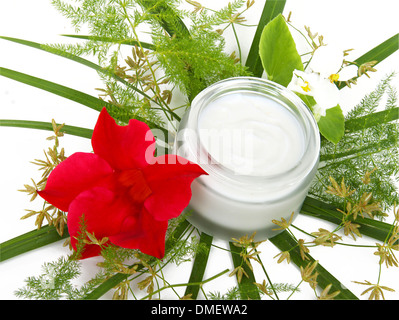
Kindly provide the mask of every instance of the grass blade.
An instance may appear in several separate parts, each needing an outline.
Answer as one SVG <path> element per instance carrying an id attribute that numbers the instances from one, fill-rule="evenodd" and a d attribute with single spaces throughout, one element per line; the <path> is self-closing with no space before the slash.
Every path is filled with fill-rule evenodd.
<path id="1" fill-rule="evenodd" d="M 248 277 L 244 274 L 241 279 L 238 283 L 241 299 L 246 300 L 250 299 L 251 300 L 260 300 L 260 296 L 258 287 L 255 284 L 256 281 L 253 272 L 245 262 L 241 256 L 242 248 L 236 246 L 231 242 L 229 242 L 230 249 L 234 267 L 237 268 L 242 267 L 244 271 L 248 276 Z"/>
<path id="2" fill-rule="evenodd" d="M 12 120 L 0 119 L 0 126 L 25 128 L 34 129 L 53 131 L 52 123 L 46 122 L 35 121 L 23 120 Z M 61 130 L 61 132 L 72 135 L 85 138 L 91 139 L 93 131 L 94 130 L 80 127 L 64 125 Z"/>
<path id="3" fill-rule="evenodd" d="M 369 128 L 373 126 L 379 125 L 382 123 L 386 123 L 397 120 L 399 119 L 399 107 L 395 107 L 383 111 L 377 112 L 364 116 L 351 119 L 345 122 L 345 127 L 346 133 L 357 132 L 355 131 L 363 130 Z"/>
<path id="4" fill-rule="evenodd" d="M 343 214 L 337 210 L 334 206 L 313 198 L 307 197 L 305 200 L 300 212 L 302 214 L 318 218 L 334 223 L 338 225 L 342 222 Z M 359 230 L 361 234 L 368 236 L 380 241 L 384 241 L 392 235 L 392 225 L 385 223 L 381 221 L 375 220 L 368 218 L 364 218 L 359 216 L 353 221 L 360 225 Z"/>
<path id="5" fill-rule="evenodd" d="M 299 267 L 305 268 L 309 263 L 313 263 L 315 261 L 312 257 L 308 255 L 310 260 L 302 261 L 297 241 L 286 231 L 284 231 L 279 234 L 269 239 L 274 245 L 282 251 L 289 251 L 292 262 Z M 340 294 L 334 299 L 341 300 L 359 300 L 351 291 L 347 289 L 333 276 L 324 268 L 319 264 L 318 264 L 315 270 L 318 274 L 317 281 L 318 285 L 323 289 L 330 284 L 332 285 L 331 292 L 340 291 Z"/>
<path id="6" fill-rule="evenodd" d="M 205 233 L 201 233 L 200 240 L 199 244 L 205 246 L 204 250 L 201 249 L 196 255 L 190 276 L 189 283 L 198 283 L 202 282 L 205 271 L 207 265 L 211 244 L 212 246 L 213 237 Z M 199 285 L 191 285 L 186 288 L 185 295 L 186 296 L 190 294 L 192 299 L 197 299 L 198 294 L 200 287 Z"/>
<path id="7" fill-rule="evenodd" d="M 259 21 L 258 26 L 253 39 L 247 59 L 246 64 L 249 70 L 253 75 L 257 77 L 261 77 L 263 72 L 263 67 L 260 59 L 259 52 L 259 45 L 262 32 L 265 26 L 279 14 L 283 12 L 285 6 L 286 0 L 267 0 L 264 7 Z"/>
<path id="8" fill-rule="evenodd" d="M 0 262 L 35 249 L 60 240 L 69 237 L 69 235 L 66 226 L 65 226 L 62 237 L 59 235 L 55 227 L 46 225 L 40 228 L 21 235 L 4 242 L 0 244 Z"/>
<path id="9" fill-rule="evenodd" d="M 20 72 L 5 68 L 0 67 L 0 75 L 25 84 L 41 89 L 76 102 L 82 104 L 95 110 L 99 111 L 105 106 L 109 104 L 97 98 L 87 94 L 65 86 L 61 85 L 39 78 L 28 75 Z"/>
<path id="10" fill-rule="evenodd" d="M 118 76 L 113 73 L 90 61 L 80 57 L 58 49 L 48 47 L 48 46 L 38 43 L 21 39 L 14 38 L 1 36 L 0 35 L 0 39 L 6 40 L 27 46 L 33 48 L 45 51 L 45 52 L 60 56 L 73 61 L 81 64 L 103 74 L 109 76 L 122 83 L 133 90 L 150 100 L 152 99 L 145 93 Z"/>
<path id="11" fill-rule="evenodd" d="M 161 130 L 166 138 L 169 132 L 165 129 L 146 120 L 139 117 L 135 117 L 128 112 L 120 112 L 120 109 L 100 99 L 74 89 L 49 81 L 6 68 L 0 67 L 0 75 L 25 84 L 41 89 L 76 102 L 86 106 L 97 111 L 101 111 L 104 106 L 111 112 L 111 114 L 119 120 L 126 122 L 133 118 L 139 120 L 148 124 L 151 129 L 155 128 Z M 113 109 L 116 112 L 112 112 Z"/>
<path id="12" fill-rule="evenodd" d="M 399 49 L 399 33 L 393 36 L 380 44 L 363 55 L 354 61 L 359 66 L 367 62 L 377 61 L 377 64 L 381 62 L 392 54 Z M 342 82 L 338 87 L 340 89 L 346 86 L 346 82 Z"/>

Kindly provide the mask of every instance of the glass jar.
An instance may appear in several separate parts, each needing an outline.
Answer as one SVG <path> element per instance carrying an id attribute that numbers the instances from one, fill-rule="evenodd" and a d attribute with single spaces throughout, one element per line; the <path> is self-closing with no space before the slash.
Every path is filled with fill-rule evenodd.
<path id="1" fill-rule="evenodd" d="M 284 219 L 289 220 L 292 215 L 297 215 L 317 170 L 319 160 L 320 138 L 317 124 L 310 110 L 293 92 L 273 82 L 259 78 L 245 77 L 237 77 L 228 79 L 215 83 L 198 94 L 183 117 L 177 134 L 174 149 L 176 154 L 200 165 L 208 174 L 197 178 L 192 185 L 192 198 L 188 208 L 188 220 L 201 231 L 221 239 L 229 240 L 256 233 L 256 240 L 267 239 L 281 231 L 272 230 L 279 227 L 271 221 Z M 237 146 L 241 146 L 241 150 L 233 151 Z M 227 135 L 222 134 L 222 129 L 226 129 Z M 218 152 L 223 149 L 228 151 Z"/>

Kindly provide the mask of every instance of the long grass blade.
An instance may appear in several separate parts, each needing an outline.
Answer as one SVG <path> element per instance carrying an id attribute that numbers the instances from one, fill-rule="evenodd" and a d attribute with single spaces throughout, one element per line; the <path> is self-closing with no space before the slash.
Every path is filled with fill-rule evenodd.
<path id="1" fill-rule="evenodd" d="M 99 111 L 105 106 L 109 104 L 97 98 L 87 94 L 71 88 L 52 82 L 26 74 L 16 71 L 9 69 L 0 67 L 0 75 L 19 82 L 41 89 L 76 102 L 84 105 L 95 110 Z"/>
<path id="2" fill-rule="evenodd" d="M 212 246 L 213 237 L 205 233 L 201 233 L 199 243 L 201 245 L 205 248 L 201 248 L 199 252 L 196 254 L 193 265 L 189 280 L 189 283 L 200 283 L 203 279 L 208 260 L 211 244 Z M 191 295 L 191 299 L 197 299 L 198 293 L 200 289 L 200 285 L 192 285 L 187 287 L 185 292 L 185 296 Z"/>
<path id="3" fill-rule="evenodd" d="M 150 100 L 152 99 L 144 92 L 123 79 L 116 75 L 110 71 L 90 61 L 80 57 L 58 49 L 52 48 L 48 46 L 38 43 L 21 39 L 15 38 L 10 37 L 0 36 L 0 39 L 3 39 L 33 48 L 41 50 L 73 61 L 83 65 L 103 74 L 109 76 L 122 83 L 133 90 Z"/>
<path id="4" fill-rule="evenodd" d="M 35 121 L 23 120 L 14 120 L 0 119 L 0 126 L 9 127 L 13 127 L 24 128 L 44 130 L 53 131 L 52 123 L 46 122 Z M 83 128 L 74 126 L 64 125 L 61 130 L 61 132 L 71 135 L 91 139 L 93 131 L 92 129 Z"/>
<path id="5" fill-rule="evenodd" d="M 69 237 L 69 235 L 66 226 L 64 229 L 62 237 L 59 235 L 55 227 L 47 225 L 35 230 L 26 233 L 11 239 L 0 244 L 0 262 L 43 246 L 50 244 L 65 238 Z"/>
<path id="6" fill-rule="evenodd" d="M 269 239 L 276 247 L 282 251 L 289 251 L 291 260 L 293 263 L 299 267 L 305 268 L 309 263 L 313 263 L 315 260 L 310 256 L 308 254 L 309 260 L 303 260 L 301 256 L 297 241 L 286 231 L 284 231 L 279 234 Z M 335 299 L 340 300 L 356 300 L 358 299 L 350 290 L 346 289 L 344 285 L 327 271 L 322 265 L 318 264 L 314 271 L 318 273 L 317 280 L 316 280 L 319 287 L 323 289 L 327 287 L 328 285 L 332 284 L 330 292 L 340 291 L 339 295 L 337 295 Z"/>
<path id="7" fill-rule="evenodd" d="M 251 300 L 260 300 L 259 288 L 255 284 L 256 280 L 253 272 L 241 256 L 242 248 L 236 246 L 231 242 L 229 242 L 230 249 L 234 267 L 243 269 L 245 273 L 241 278 L 237 278 L 240 295 L 241 299 L 246 300 L 250 299 Z M 238 272 L 235 274 L 238 275 Z"/>
<path id="8" fill-rule="evenodd" d="M 338 225 L 341 224 L 344 215 L 331 205 L 316 199 L 309 197 L 308 196 L 305 200 L 300 212 L 302 214 L 318 218 L 334 223 Z M 361 234 L 368 236 L 380 241 L 384 241 L 392 235 L 392 225 L 383 222 L 378 220 L 374 220 L 369 218 L 365 218 L 358 216 L 354 222 L 360 225 L 359 230 Z"/>
<path id="9" fill-rule="evenodd" d="M 399 49 L 399 32 L 393 36 L 380 44 L 363 55 L 354 61 L 359 66 L 367 62 L 376 61 L 376 65 L 381 62 Z M 347 85 L 344 81 L 338 87 L 341 89 Z"/>
<path id="10" fill-rule="evenodd" d="M 382 123 L 386 123 L 397 120 L 399 119 L 399 107 L 395 107 L 383 111 L 375 112 L 371 114 L 360 117 L 355 118 L 345 121 L 345 127 L 346 133 L 356 132 L 357 131 L 362 130 L 378 125 Z"/>
<path id="11" fill-rule="evenodd" d="M 112 112 L 113 116 L 122 121 L 127 122 L 132 118 L 142 121 L 147 123 L 151 129 L 158 129 L 162 131 L 165 137 L 168 137 L 168 131 L 164 128 L 150 122 L 137 116 L 133 117 L 133 115 L 127 112 L 120 113 L 118 108 L 100 99 L 79 91 L 53 82 L 39 78 L 13 70 L 1 67 L 0 68 L 0 75 L 19 82 L 41 89 L 86 106 L 97 111 L 101 111 L 104 106 L 109 110 L 113 110 L 116 112 Z"/>

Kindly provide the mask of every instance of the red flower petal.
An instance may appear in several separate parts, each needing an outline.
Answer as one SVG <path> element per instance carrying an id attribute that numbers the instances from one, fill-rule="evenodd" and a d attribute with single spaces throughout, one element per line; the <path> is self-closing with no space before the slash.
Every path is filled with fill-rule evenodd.
<path id="1" fill-rule="evenodd" d="M 80 153 L 75 153 L 62 162 L 53 170 L 48 178 L 45 189 L 38 192 L 40 196 L 53 205 L 63 211 L 68 211 L 70 203 L 82 192 L 93 187 L 106 177 L 112 174 L 113 170 L 105 160 L 94 154 L 88 153 Z"/>
<path id="2" fill-rule="evenodd" d="M 129 121 L 129 125 L 125 126 L 118 126 L 115 121 L 104 108 L 100 114 L 92 136 L 92 144 L 94 153 L 100 156 L 104 159 L 115 169 L 123 170 L 137 168 L 142 168 L 152 161 L 155 149 L 155 139 L 149 127 L 144 123 L 134 119 Z"/>
<path id="3" fill-rule="evenodd" d="M 116 194 L 112 191 L 102 187 L 95 187 L 95 188 L 85 191 L 78 195 L 74 201 L 70 205 L 67 220 L 69 233 L 70 233 L 72 246 L 76 249 L 77 237 L 81 229 L 81 220 L 82 214 L 86 224 L 86 231 L 93 234 L 97 240 L 114 235 L 119 233 L 123 227 L 124 221 L 128 218 L 133 219 L 138 218 L 141 209 L 133 207 L 128 199 Z M 99 245 L 86 245 L 82 258 L 86 258 L 99 253 Z M 93 247 L 98 247 L 94 250 Z"/>
<path id="4" fill-rule="evenodd" d="M 191 184 L 194 179 L 201 175 L 206 173 L 201 167 L 196 164 L 190 162 L 185 159 L 175 155 L 160 156 L 156 158 L 156 163 L 150 165 L 143 169 L 147 182 L 153 193 L 148 197 L 144 203 L 145 207 L 154 218 L 159 221 L 165 221 L 179 216 L 183 210 L 187 207 L 191 198 Z"/>
<path id="5" fill-rule="evenodd" d="M 143 208 L 139 219 L 133 219 L 129 217 L 124 221 L 121 232 L 114 236 L 109 237 L 109 240 L 114 244 L 125 248 L 138 249 L 142 252 L 160 259 L 165 255 L 165 236 L 168 225 L 168 221 L 157 221 Z"/>

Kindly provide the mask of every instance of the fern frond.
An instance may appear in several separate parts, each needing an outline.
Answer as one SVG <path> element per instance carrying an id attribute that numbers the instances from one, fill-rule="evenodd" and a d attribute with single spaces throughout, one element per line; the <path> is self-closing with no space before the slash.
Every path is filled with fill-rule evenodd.
<path id="1" fill-rule="evenodd" d="M 322 163 L 317 175 L 316 180 L 310 191 L 310 195 L 337 205 L 337 207 L 344 207 L 344 199 L 339 200 L 325 192 L 331 175 L 337 182 L 345 178 L 345 183 L 356 190 L 355 196 L 360 198 L 366 190 L 373 190 L 373 200 L 380 202 L 385 211 L 399 201 L 396 184 L 399 179 L 399 126 L 396 115 L 393 120 L 388 116 L 378 122 L 373 122 L 371 126 L 365 121 L 356 122 L 360 127 L 346 133 L 341 141 L 335 145 L 323 140 L 321 151 L 321 157 Z M 360 103 L 347 114 L 346 121 L 352 121 L 366 116 L 371 118 L 382 107 L 386 110 L 396 111 L 398 98 L 396 90 L 389 84 L 395 75 L 391 74 L 381 81 L 374 91 L 364 97 Z M 367 186 L 362 183 L 362 178 L 366 172 L 373 171 Z M 390 115 L 389 111 L 384 115 Z"/>

